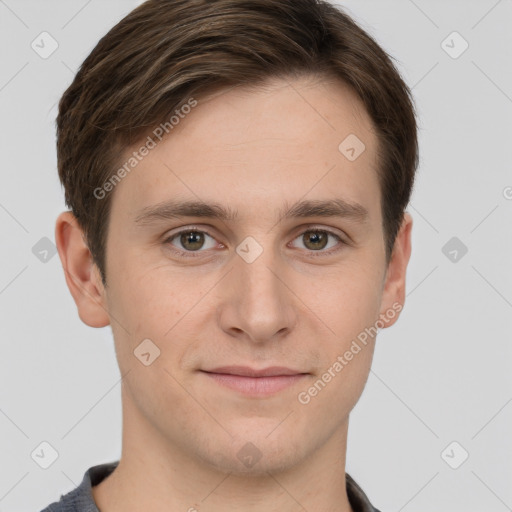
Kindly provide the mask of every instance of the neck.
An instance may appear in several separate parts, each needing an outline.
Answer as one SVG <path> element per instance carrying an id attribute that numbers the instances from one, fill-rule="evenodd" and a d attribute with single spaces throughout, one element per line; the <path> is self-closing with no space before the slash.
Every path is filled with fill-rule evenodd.
<path id="1" fill-rule="evenodd" d="M 123 396 L 123 436 L 122 455 L 115 471 L 100 484 L 92 488 L 94 500 L 102 512 L 132 512 L 143 510 L 158 512 L 177 510 L 196 512 L 206 509 L 210 512 L 224 512 L 229 509 L 247 512 L 275 511 L 286 512 L 295 512 L 299 510 L 339 512 L 353 512 L 347 497 L 345 478 L 346 444 L 348 427 L 348 417 L 342 429 L 333 433 L 329 440 L 304 457 L 300 463 L 290 466 L 257 464 L 249 472 L 243 473 L 215 466 L 216 455 L 212 454 L 211 460 L 201 460 L 182 448 L 182 443 L 173 443 L 140 415 L 131 401 Z"/>

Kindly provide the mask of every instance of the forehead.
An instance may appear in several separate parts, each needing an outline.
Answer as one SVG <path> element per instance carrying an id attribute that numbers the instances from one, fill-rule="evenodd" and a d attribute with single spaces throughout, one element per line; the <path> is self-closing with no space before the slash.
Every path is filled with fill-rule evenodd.
<path id="1" fill-rule="evenodd" d="M 371 216 L 378 216 L 380 208 L 380 195 L 377 177 L 377 142 L 372 121 L 357 96 L 347 85 L 338 81 L 322 82 L 305 79 L 289 80 L 280 79 L 267 82 L 264 86 L 256 88 L 238 87 L 218 92 L 206 97 L 194 99 L 197 105 L 175 116 L 173 127 L 161 141 L 149 133 L 155 144 L 116 187 L 112 211 L 134 220 L 144 208 L 178 197 L 183 200 L 223 203 L 237 210 L 240 220 L 246 215 L 275 215 L 285 203 L 292 204 L 302 197 L 310 200 L 342 197 L 348 202 L 365 204 Z M 139 144 L 126 151 L 124 161 L 140 149 Z"/>

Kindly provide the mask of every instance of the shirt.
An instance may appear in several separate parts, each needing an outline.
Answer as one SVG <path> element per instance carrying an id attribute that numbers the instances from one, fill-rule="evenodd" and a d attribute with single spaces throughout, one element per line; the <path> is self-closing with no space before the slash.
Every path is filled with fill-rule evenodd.
<path id="1" fill-rule="evenodd" d="M 118 465 L 119 461 L 97 465 L 89 468 L 85 473 L 82 481 L 80 485 L 69 493 L 62 495 L 59 501 L 52 503 L 40 512 L 99 512 L 93 497 L 91 488 L 99 483 L 110 475 Z M 347 493 L 350 504 L 355 512 L 381 512 L 373 507 L 366 495 L 356 482 L 346 472 L 346 485 Z"/>

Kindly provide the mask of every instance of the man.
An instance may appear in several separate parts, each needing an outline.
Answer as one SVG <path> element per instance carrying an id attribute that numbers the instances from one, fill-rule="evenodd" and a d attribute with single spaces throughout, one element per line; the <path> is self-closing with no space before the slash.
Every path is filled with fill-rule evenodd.
<path id="1" fill-rule="evenodd" d="M 149 0 L 124 17 L 93 49 L 60 102 L 57 123 L 58 168 L 70 211 L 60 214 L 56 224 L 56 240 L 66 279 L 82 321 L 93 328 L 111 325 L 122 379 L 123 431 L 121 460 L 88 468 L 81 485 L 44 510 L 49 511 L 292 511 L 379 512 L 345 469 L 349 415 L 360 397 L 370 371 L 377 331 L 396 322 L 404 303 L 406 270 L 410 255 L 412 219 L 406 211 L 418 161 L 415 115 L 409 91 L 384 51 L 342 11 L 327 2 L 308 0 Z"/>

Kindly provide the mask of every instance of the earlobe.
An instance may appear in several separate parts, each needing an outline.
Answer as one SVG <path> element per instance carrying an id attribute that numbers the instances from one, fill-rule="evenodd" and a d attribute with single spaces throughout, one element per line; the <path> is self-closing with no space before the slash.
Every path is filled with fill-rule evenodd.
<path id="1" fill-rule="evenodd" d="M 385 327 L 389 327 L 395 323 L 405 303 L 406 273 L 411 253 L 411 236 L 413 220 L 410 214 L 405 212 L 401 227 L 396 237 L 393 251 L 386 274 L 381 303 L 380 317 L 385 324 Z"/>
<path id="2" fill-rule="evenodd" d="M 105 295 L 105 291 L 88 247 L 84 239 L 83 232 L 71 211 L 65 211 L 58 216 L 55 229 L 55 239 L 60 259 L 64 270 L 66 282 L 77 306 L 80 319 L 87 325 L 94 327 L 103 327 L 110 324 Z"/>

